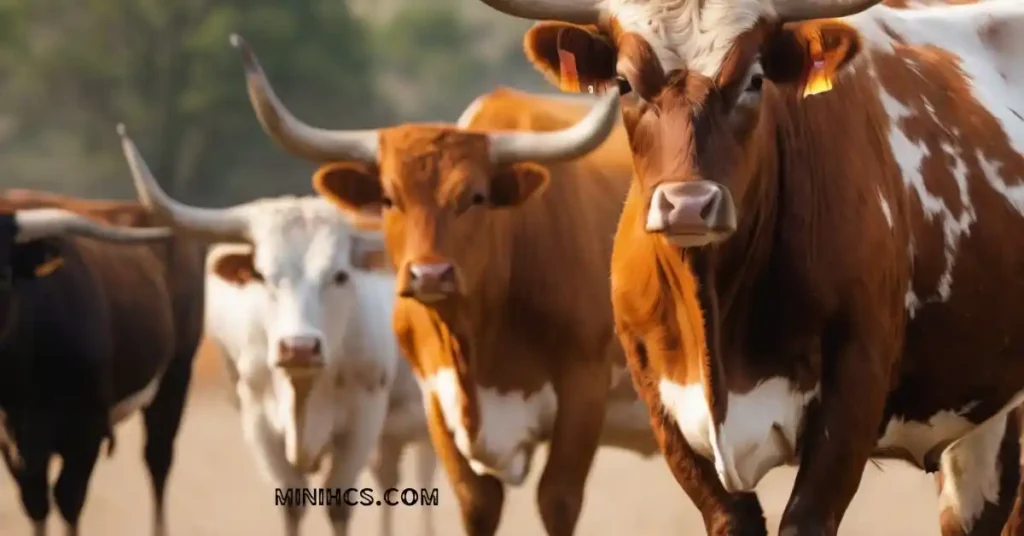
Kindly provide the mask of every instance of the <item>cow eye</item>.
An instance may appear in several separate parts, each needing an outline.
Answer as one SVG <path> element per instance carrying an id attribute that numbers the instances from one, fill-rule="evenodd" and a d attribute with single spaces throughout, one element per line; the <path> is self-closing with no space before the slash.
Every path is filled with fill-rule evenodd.
<path id="1" fill-rule="evenodd" d="M 389 209 L 393 207 L 393 202 L 390 198 L 386 196 L 382 198 L 381 203 L 384 209 Z"/>
<path id="2" fill-rule="evenodd" d="M 632 91 L 632 87 L 629 81 L 625 77 L 619 76 L 616 80 L 620 95 L 626 95 Z"/>
<path id="3" fill-rule="evenodd" d="M 345 270 L 340 270 L 335 273 L 333 280 L 334 283 L 338 285 L 342 285 L 346 283 L 349 279 L 349 275 Z"/>
<path id="4" fill-rule="evenodd" d="M 759 74 L 753 74 L 750 79 L 747 87 L 744 91 L 753 92 L 757 92 L 761 91 L 763 83 L 763 75 Z"/>
<path id="5" fill-rule="evenodd" d="M 471 197 L 471 204 L 476 205 L 482 205 L 486 202 L 486 197 L 480 193 L 474 193 Z"/>

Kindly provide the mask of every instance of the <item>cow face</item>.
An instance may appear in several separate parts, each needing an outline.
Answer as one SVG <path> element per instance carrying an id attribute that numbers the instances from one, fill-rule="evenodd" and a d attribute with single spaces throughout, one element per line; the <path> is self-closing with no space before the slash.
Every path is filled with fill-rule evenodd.
<path id="1" fill-rule="evenodd" d="M 318 198 L 259 201 L 249 206 L 251 249 L 223 254 L 212 263 L 211 273 L 226 282 L 258 295 L 254 302 L 261 305 L 260 315 L 267 339 L 267 366 L 292 373 L 313 372 L 344 358 L 338 351 L 342 347 L 347 327 L 356 311 L 356 285 L 365 272 L 368 254 L 381 247 L 379 237 L 373 233 L 359 233 L 334 209 Z"/>
<path id="2" fill-rule="evenodd" d="M 738 209 L 755 189 L 757 174 L 775 167 L 773 111 L 791 105 L 791 100 L 829 88 L 832 78 L 857 55 L 861 43 L 855 30 L 838 20 L 781 24 L 814 15 L 835 16 L 864 9 L 874 2 L 837 1 L 838 7 L 822 8 L 827 2 L 817 2 L 818 11 L 798 2 L 776 2 L 772 13 L 770 1 L 646 2 L 618 0 L 599 3 L 593 12 L 594 26 L 549 21 L 535 25 L 525 37 L 526 52 L 538 69 L 564 89 L 589 88 L 598 92 L 615 85 L 625 94 L 623 114 L 640 183 L 639 193 L 648 203 L 646 229 L 664 235 L 679 246 L 692 247 L 725 240 L 737 228 Z M 510 14 L 540 17 L 540 11 L 564 14 L 564 20 L 584 20 L 582 2 L 552 0 L 529 9 L 512 0 L 486 2 Z"/>
<path id="3" fill-rule="evenodd" d="M 429 305 L 477 291 L 486 271 L 493 271 L 494 260 L 488 256 L 488 244 L 481 239 L 495 220 L 503 218 L 503 211 L 515 207 L 541 192 L 549 180 L 547 169 L 532 163 L 493 164 L 488 157 L 488 140 L 485 135 L 458 131 L 452 128 L 410 127 L 383 130 L 381 134 L 381 155 L 379 167 L 350 162 L 328 164 L 318 170 L 314 178 L 314 188 L 344 211 L 352 213 L 380 212 L 388 250 L 398 269 L 397 291 L 400 297 L 412 298 Z"/>

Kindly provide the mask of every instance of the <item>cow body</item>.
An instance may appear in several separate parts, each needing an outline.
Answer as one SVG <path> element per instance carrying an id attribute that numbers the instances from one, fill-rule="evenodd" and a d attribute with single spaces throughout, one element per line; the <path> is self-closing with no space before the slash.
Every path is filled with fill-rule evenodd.
<path id="1" fill-rule="evenodd" d="M 383 228 L 387 249 L 398 270 L 394 326 L 400 346 L 424 389 L 431 438 L 458 496 L 466 532 L 475 536 L 494 535 L 500 518 L 505 484 L 518 485 L 527 477 L 535 446 L 549 441 L 549 455 L 538 490 L 538 505 L 548 535 L 572 535 L 579 514 L 586 477 L 599 444 L 617 445 L 650 455 L 655 448 L 643 408 L 623 371 L 624 358 L 614 342 L 606 277 L 614 223 L 621 208 L 630 170 L 621 128 L 616 130 L 615 99 L 601 99 L 589 112 L 562 99 L 547 99 L 510 90 L 498 90 L 475 101 L 455 125 L 405 125 L 368 131 L 326 131 L 309 127 L 292 116 L 276 98 L 251 49 L 236 35 L 232 42 L 242 51 L 251 100 L 266 133 L 296 155 L 325 163 L 314 176 L 314 188 L 344 212 L 376 220 Z"/>
<path id="2" fill-rule="evenodd" d="M 88 238 L 51 238 L 38 243 L 64 262 L 52 274 L 13 284 L 10 293 L 0 353 L 4 359 L 0 403 L 5 415 L 7 442 L 4 456 L 20 488 L 23 506 L 35 524 L 35 534 L 43 534 L 49 503 L 48 469 L 51 456 L 60 455 L 64 465 L 52 493 L 71 534 L 76 532 L 86 488 L 104 436 L 109 437 L 108 453 L 114 450 L 112 427 L 142 408 L 147 435 L 145 458 L 154 488 L 154 534 L 164 534 L 164 492 L 191 373 L 192 361 L 200 338 L 203 301 L 201 245 L 182 237 L 145 245 L 114 245 Z M 108 223 L 129 227 L 146 227 L 153 223 L 141 205 L 126 202 L 82 200 L 44 192 L 12 190 L 2 202 L 5 210 L 16 212 L 35 209 L 61 208 Z"/>
<path id="3" fill-rule="evenodd" d="M 1009 414 L 1020 402 L 1024 379 L 1024 336 L 1016 327 L 1022 317 L 1024 204 L 1017 190 L 1024 179 L 1024 95 L 1019 91 L 1024 75 L 1014 58 L 1023 50 L 1024 5 L 994 0 L 970 5 L 896 9 L 879 6 L 839 20 L 826 17 L 863 10 L 869 2 L 727 2 L 593 2 L 601 7 L 585 13 L 584 1 L 547 1 L 549 12 L 511 2 L 489 2 L 510 13 L 538 18 L 563 9 L 556 17 L 600 26 L 541 22 L 527 36 L 528 53 L 549 77 L 565 86 L 564 54 L 574 55 L 579 82 L 607 88 L 616 75 L 629 93 L 624 113 L 637 172 L 620 221 L 612 263 L 612 296 L 619 335 L 674 475 L 703 514 L 710 534 L 764 534 L 763 519 L 752 489 L 769 469 L 788 462 L 801 464 L 779 534 L 835 534 L 869 456 L 896 457 L 940 474 L 943 534 L 997 534 L 1016 490 L 1019 426 Z"/>
<path id="4" fill-rule="evenodd" d="M 234 257 L 252 254 L 253 247 L 245 244 L 216 244 L 208 255 L 206 281 L 207 297 L 206 324 L 208 336 L 216 343 L 228 368 L 242 416 L 243 433 L 265 475 L 280 488 L 305 487 L 309 474 L 319 468 L 321 459 L 329 454 L 362 467 L 370 459 L 370 452 L 348 452 L 332 447 L 348 434 L 359 437 L 380 433 L 372 465 L 381 493 L 398 486 L 398 466 L 404 449 L 411 445 L 418 445 L 419 485 L 426 490 L 432 483 L 436 460 L 428 439 L 421 393 L 408 365 L 400 360 L 391 327 L 394 275 L 381 271 L 351 272 L 355 295 L 335 298 L 352 299 L 356 314 L 335 327 L 342 342 L 336 350 L 340 364 L 318 374 L 302 407 L 295 407 L 294 396 L 268 358 L 268 341 L 273 339 L 273 319 L 267 315 L 268 292 L 259 282 L 226 278 L 218 272 Z M 382 377 L 391 376 L 389 395 L 367 400 L 362 391 L 375 392 Z M 346 476 L 334 470 L 323 485 L 334 488 L 351 488 L 355 482 L 342 479 Z M 386 416 L 380 429 L 366 425 L 361 415 L 374 415 L 386 408 Z M 392 535 L 392 508 L 382 508 L 382 535 Z M 305 460 L 301 466 L 288 456 L 287 445 L 294 443 Z M 278 203 L 325 205 L 321 200 L 306 197 L 300 201 L 285 199 Z M 327 215 L 338 218 L 334 224 L 344 230 L 348 224 L 332 208 Z M 426 508 L 424 530 L 432 534 L 432 521 Z M 315 247 L 316 239 L 307 236 L 304 247 Z M 290 239 L 299 242 L 294 233 Z"/>

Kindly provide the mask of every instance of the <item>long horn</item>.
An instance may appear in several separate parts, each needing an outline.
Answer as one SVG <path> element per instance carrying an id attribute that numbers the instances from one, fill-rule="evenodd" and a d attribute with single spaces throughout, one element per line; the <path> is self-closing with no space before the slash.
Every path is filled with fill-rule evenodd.
<path id="1" fill-rule="evenodd" d="M 532 20 L 555 20 L 578 24 L 594 24 L 598 23 L 604 10 L 606 0 L 480 0 L 485 4 L 496 10 L 511 16 Z"/>
<path id="2" fill-rule="evenodd" d="M 296 118 L 277 97 L 251 46 L 239 34 L 231 34 L 230 44 L 239 51 L 242 58 L 250 100 L 259 121 L 267 135 L 293 155 L 316 162 L 325 162 L 341 160 L 354 160 L 375 163 L 378 153 L 379 136 L 376 130 L 328 130 L 310 126 Z"/>
<path id="3" fill-rule="evenodd" d="M 853 15 L 866 10 L 883 0 L 774 0 L 773 4 L 779 20 L 783 22 L 795 22 L 814 19 L 837 18 Z"/>
<path id="4" fill-rule="evenodd" d="M 521 161 L 551 162 L 569 160 L 580 157 L 594 150 L 604 142 L 612 131 L 618 119 L 619 90 L 614 87 L 601 97 L 584 118 L 571 127 L 560 131 L 540 132 L 503 132 L 490 134 L 490 148 L 492 160 L 496 163 L 509 163 Z"/>
<path id="5" fill-rule="evenodd" d="M 124 154 L 129 167 L 140 202 L 150 210 L 174 222 L 175 226 L 219 240 L 227 241 L 238 240 L 245 241 L 249 239 L 249 227 L 247 219 L 239 207 L 224 209 L 211 209 L 188 206 L 173 199 L 161 188 L 132 140 L 128 135 L 124 124 L 117 124 L 117 132 L 120 136 Z"/>
<path id="6" fill-rule="evenodd" d="M 51 208 L 17 210 L 14 215 L 18 231 L 15 237 L 16 242 L 22 243 L 45 238 L 66 235 L 74 235 L 88 237 L 108 242 L 123 243 L 131 243 L 148 242 L 166 239 L 173 235 L 170 229 L 163 227 L 142 228 L 109 226 L 89 219 L 80 215 L 63 209 Z"/>

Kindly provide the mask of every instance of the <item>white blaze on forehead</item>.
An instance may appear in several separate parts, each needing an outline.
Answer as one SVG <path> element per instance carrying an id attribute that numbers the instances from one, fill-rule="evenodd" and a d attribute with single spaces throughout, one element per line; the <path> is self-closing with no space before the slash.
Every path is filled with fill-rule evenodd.
<path id="1" fill-rule="evenodd" d="M 774 11 L 768 0 L 705 0 L 701 2 L 690 0 L 609 0 L 607 11 L 613 15 L 623 30 L 636 33 L 643 37 L 653 49 L 666 73 L 684 67 L 710 77 L 716 76 L 738 36 L 754 27 L 762 16 L 774 16 Z"/>

